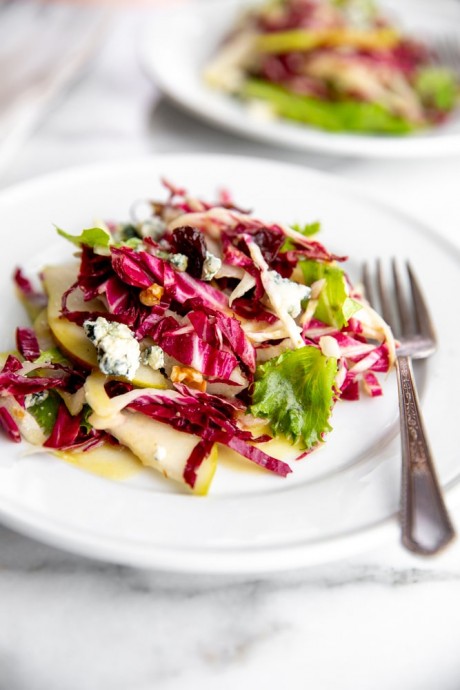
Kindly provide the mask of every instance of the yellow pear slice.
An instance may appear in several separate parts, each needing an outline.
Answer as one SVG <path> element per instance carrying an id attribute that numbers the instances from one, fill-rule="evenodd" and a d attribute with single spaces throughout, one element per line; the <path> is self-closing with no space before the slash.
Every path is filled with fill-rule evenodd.
<path id="1" fill-rule="evenodd" d="M 187 461 L 191 453 L 200 440 L 198 436 L 175 430 L 167 424 L 150 418 L 138 412 L 125 410 L 127 404 L 147 392 L 136 390 L 110 399 L 105 390 L 106 377 L 99 372 L 93 372 L 84 383 L 86 399 L 93 411 L 89 421 L 95 428 L 106 430 L 133 453 L 144 465 L 154 468 L 165 476 L 184 485 L 185 481 L 183 476 Z M 217 462 L 217 445 L 215 444 L 198 469 L 196 481 L 192 491 L 202 496 L 207 493 L 215 471 Z M 164 395 L 168 397 L 175 394 L 170 391 L 165 391 Z"/>
<path id="2" fill-rule="evenodd" d="M 43 272 L 45 290 L 48 295 L 48 306 L 47 310 L 48 324 L 54 337 L 62 351 L 72 359 L 86 366 L 98 368 L 96 349 L 87 337 L 82 327 L 66 319 L 61 316 L 62 295 L 76 280 L 79 268 L 78 264 L 74 262 L 63 265 L 46 267 Z M 158 371 L 144 365 L 140 365 L 133 379 L 133 384 L 141 387 L 166 388 L 167 384 L 164 376 Z M 69 309 L 77 311 L 105 311 L 105 307 L 101 300 L 97 299 L 85 302 L 80 291 L 76 290 L 70 297 L 68 301 Z"/>
<path id="3" fill-rule="evenodd" d="M 106 444 L 82 451 L 52 451 L 56 455 L 70 464 L 96 475 L 107 479 L 122 480 L 132 476 L 142 471 L 142 465 L 138 459 L 125 447 Z"/>
<path id="4" fill-rule="evenodd" d="M 140 364 L 133 378 L 132 383 L 136 386 L 144 388 L 151 388 L 164 389 L 168 387 L 167 381 L 163 375 L 159 371 L 155 370 L 148 366 Z"/>
<path id="5" fill-rule="evenodd" d="M 47 308 L 44 308 L 37 316 L 33 322 L 33 327 L 41 350 L 49 350 L 55 347 L 55 341 L 48 323 L 48 313 Z"/>
<path id="6" fill-rule="evenodd" d="M 153 468 L 163 474 L 166 478 L 174 480 L 184 485 L 184 470 L 189 456 L 200 440 L 197 436 L 178 431 L 168 425 L 136 412 L 123 411 L 119 414 L 116 425 L 107 429 L 118 441 L 130 450 L 145 465 Z M 217 463 L 217 445 L 214 444 L 209 454 L 203 461 L 197 471 L 197 477 L 192 492 L 198 495 L 206 495 L 215 472 Z"/>
<path id="7" fill-rule="evenodd" d="M 46 267 L 43 272 L 44 285 L 48 296 L 48 323 L 53 335 L 64 353 L 85 366 L 97 367 L 97 357 L 95 347 L 86 336 L 82 327 L 69 321 L 61 316 L 62 296 L 67 289 L 75 282 L 78 274 L 78 264 L 73 263 L 64 265 Z M 84 303 L 83 296 L 76 290 L 69 299 L 68 305 L 71 310 L 100 311 L 105 310 L 100 300 L 92 300 Z"/>

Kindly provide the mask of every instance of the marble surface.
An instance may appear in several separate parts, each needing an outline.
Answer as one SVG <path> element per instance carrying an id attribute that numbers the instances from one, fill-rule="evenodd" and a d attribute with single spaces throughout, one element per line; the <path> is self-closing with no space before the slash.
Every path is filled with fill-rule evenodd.
<path id="1" fill-rule="evenodd" d="M 331 690 L 456 690 L 460 685 L 460 660 L 458 649 L 460 614 L 460 547 L 458 543 L 436 559 L 425 560 L 409 555 L 395 542 L 344 561 L 282 576 L 259 578 L 205 578 L 148 572 L 86 560 L 38 543 L 4 528 L 0 530 L 0 690 L 156 690 L 260 688 Z M 460 246 L 458 190 L 460 159 L 407 162 L 372 162 L 290 153 L 229 136 L 190 118 L 161 100 L 154 87 L 140 71 L 135 45 L 144 22 L 152 19 L 152 11 L 131 9 L 118 12 L 108 37 L 91 66 L 52 108 L 3 173 L 2 186 L 62 167 L 104 160 L 118 161 L 142 154 L 173 151 L 213 151 L 252 155 L 292 161 L 341 174 L 432 224 L 442 235 Z M 453 515 L 460 525 L 460 509 Z"/>

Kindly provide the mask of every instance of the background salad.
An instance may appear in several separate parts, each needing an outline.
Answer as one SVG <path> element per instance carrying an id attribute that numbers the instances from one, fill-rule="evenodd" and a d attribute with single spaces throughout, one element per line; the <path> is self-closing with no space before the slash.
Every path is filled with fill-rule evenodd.
<path id="1" fill-rule="evenodd" d="M 368 0 L 270 0 L 247 12 L 233 28 L 205 72 L 208 83 L 214 87 L 230 92 L 258 107 L 252 110 L 260 116 L 278 116 L 331 131 L 344 131 L 395 134 L 403 134 L 442 123 L 457 105 L 460 85 L 452 72 L 438 63 L 434 50 L 420 40 L 405 35 Z"/>

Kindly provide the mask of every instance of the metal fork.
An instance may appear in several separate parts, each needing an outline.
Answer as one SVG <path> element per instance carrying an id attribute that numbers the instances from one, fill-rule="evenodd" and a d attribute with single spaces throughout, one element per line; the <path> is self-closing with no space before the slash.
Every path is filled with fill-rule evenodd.
<path id="1" fill-rule="evenodd" d="M 438 37 L 430 42 L 434 52 L 434 57 L 433 57 L 435 64 L 450 68 L 460 80 L 460 35 L 445 35 Z"/>
<path id="2" fill-rule="evenodd" d="M 428 555 L 437 553 L 455 537 L 455 532 L 447 511 L 436 473 L 433 460 L 427 440 L 412 370 L 411 359 L 423 359 L 434 353 L 437 345 L 435 332 L 425 300 L 410 264 L 406 264 L 406 277 L 397 262 L 392 260 L 392 281 L 387 282 L 381 260 L 377 262 L 375 283 L 383 317 L 391 327 L 400 344 L 397 349 L 396 368 L 398 379 L 402 457 L 401 511 L 402 542 L 407 549 L 419 554 Z M 368 300 L 372 305 L 376 305 L 375 293 L 372 286 L 370 265 L 365 264 L 363 268 L 363 282 Z"/>

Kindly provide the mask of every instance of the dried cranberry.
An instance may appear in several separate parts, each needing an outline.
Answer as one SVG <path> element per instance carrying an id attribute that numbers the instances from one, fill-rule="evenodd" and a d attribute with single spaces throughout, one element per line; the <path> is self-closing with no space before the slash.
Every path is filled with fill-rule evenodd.
<path id="1" fill-rule="evenodd" d="M 280 249 L 284 242 L 285 238 L 281 232 L 277 233 L 270 229 L 266 228 L 260 228 L 252 237 L 253 241 L 260 247 L 263 256 L 267 263 L 271 264 L 277 256 Z"/>
<path id="2" fill-rule="evenodd" d="M 251 240 L 259 246 L 263 257 L 267 263 L 271 266 L 277 256 L 284 242 L 285 238 L 281 232 L 277 232 L 270 228 L 261 228 L 256 231 L 251 233 Z M 249 251 L 245 239 L 241 237 L 236 244 L 237 248 L 249 255 Z"/>
<path id="3" fill-rule="evenodd" d="M 187 256 L 188 260 L 187 273 L 196 278 L 201 278 L 204 261 L 206 257 L 206 246 L 203 235 L 199 230 L 190 226 L 183 226 L 185 227 L 176 228 L 173 233 L 171 242 L 173 251 Z"/>

